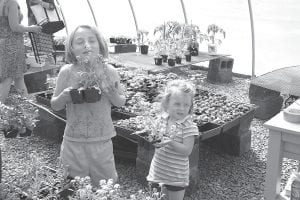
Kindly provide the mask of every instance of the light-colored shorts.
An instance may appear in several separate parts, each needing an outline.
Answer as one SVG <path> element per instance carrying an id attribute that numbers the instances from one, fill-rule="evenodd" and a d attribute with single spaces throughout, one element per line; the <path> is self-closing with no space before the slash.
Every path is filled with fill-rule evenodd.
<path id="1" fill-rule="evenodd" d="M 61 160 L 63 165 L 68 167 L 69 176 L 73 177 L 77 176 L 82 177 L 90 176 L 93 186 L 98 186 L 101 179 L 112 179 L 116 182 L 118 177 L 116 171 L 113 150 L 112 140 L 110 138 L 109 140 L 94 142 L 76 142 L 64 140 L 61 146 L 61 151 L 60 155 L 62 160 Z"/>

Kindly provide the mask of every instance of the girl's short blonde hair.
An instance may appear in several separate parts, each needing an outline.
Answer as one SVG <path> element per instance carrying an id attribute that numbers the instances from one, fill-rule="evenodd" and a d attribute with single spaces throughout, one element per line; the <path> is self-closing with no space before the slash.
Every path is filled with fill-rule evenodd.
<path id="1" fill-rule="evenodd" d="M 97 28 L 89 25 L 78 25 L 68 36 L 66 42 L 66 61 L 69 63 L 76 64 L 77 62 L 76 56 L 73 53 L 72 49 L 72 45 L 76 31 L 80 28 L 83 28 L 88 29 L 96 36 L 99 46 L 99 52 L 103 57 L 104 58 L 108 58 L 108 49 L 107 44 L 104 38 Z"/>
<path id="2" fill-rule="evenodd" d="M 193 99 L 196 93 L 195 88 L 193 84 L 185 80 L 173 80 L 169 82 L 168 82 L 166 87 L 163 93 L 160 95 L 161 99 L 161 107 L 163 111 L 167 111 L 171 96 L 171 95 L 177 91 L 180 91 L 191 97 L 192 100 L 191 105 L 189 112 L 191 114 L 193 110 Z"/>

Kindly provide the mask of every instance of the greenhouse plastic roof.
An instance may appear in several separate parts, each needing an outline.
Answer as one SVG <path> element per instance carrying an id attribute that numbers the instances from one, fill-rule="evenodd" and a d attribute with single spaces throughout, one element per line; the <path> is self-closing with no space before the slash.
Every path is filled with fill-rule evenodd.
<path id="1" fill-rule="evenodd" d="M 260 75 L 279 68 L 298 65 L 300 64 L 300 56 L 298 56 L 300 49 L 300 0 L 288 0 L 283 2 L 280 0 L 234 0 L 171 0 L 108 0 L 57 0 L 58 1 L 65 17 L 67 27 L 70 31 L 76 26 L 80 24 L 88 24 L 95 25 L 96 22 L 100 30 L 106 38 L 113 36 L 120 36 L 137 37 L 136 28 L 147 30 L 152 34 L 155 27 L 168 21 L 188 22 L 199 26 L 201 31 L 205 32 L 208 25 L 214 23 L 222 27 L 226 32 L 226 38 L 219 47 L 218 52 L 225 54 L 230 54 L 234 59 L 233 71 L 239 73 L 251 75 L 252 71 L 252 42 L 249 9 L 249 2 L 251 2 L 253 15 L 255 48 L 255 75 Z M 23 13 L 26 14 L 26 8 L 25 1 L 20 1 Z M 207 51 L 207 45 L 204 43 L 200 44 L 200 51 Z M 64 30 L 57 35 L 67 35 L 66 31 Z M 181 2 L 184 2 L 184 10 L 182 6 Z M 27 23 L 25 19 L 23 23 Z M 93 17 L 94 12 L 95 21 Z M 131 10 L 130 2 L 132 6 Z"/>

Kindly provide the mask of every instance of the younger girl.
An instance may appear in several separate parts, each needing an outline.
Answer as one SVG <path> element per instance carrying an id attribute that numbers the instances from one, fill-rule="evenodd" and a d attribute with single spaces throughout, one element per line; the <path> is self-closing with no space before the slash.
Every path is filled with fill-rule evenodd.
<path id="1" fill-rule="evenodd" d="M 189 156 L 192 151 L 194 144 L 194 137 L 199 135 L 198 129 L 195 123 L 193 123 L 191 115 L 193 105 L 192 103 L 195 91 L 191 84 L 182 80 L 175 80 L 168 83 L 162 98 L 161 104 L 163 112 L 161 118 L 166 120 L 166 134 L 170 133 L 171 138 L 164 138 L 161 143 L 156 144 L 155 154 L 152 160 L 147 180 L 153 183 L 163 184 L 163 192 L 169 200 L 182 200 L 184 197 L 185 189 L 189 183 Z"/>
<path id="2" fill-rule="evenodd" d="M 98 186 L 101 179 L 117 179 L 111 138 L 116 135 L 111 117 L 111 105 L 120 106 L 124 105 L 125 101 L 125 97 L 122 89 L 120 85 L 120 80 L 115 68 L 102 61 L 108 57 L 108 50 L 106 42 L 96 28 L 85 25 L 80 25 L 68 37 L 66 47 L 66 56 L 67 62 L 71 63 L 62 67 L 59 73 L 53 96 L 51 100 L 51 105 L 54 110 L 60 110 L 66 107 L 66 116 L 67 120 L 63 140 L 61 147 L 61 157 L 63 166 L 68 166 L 69 174 L 72 177 L 78 176 L 82 177 L 89 176 L 94 186 Z M 94 70 L 101 90 L 101 96 L 100 100 L 93 103 L 84 102 L 80 104 L 73 104 L 70 93 L 71 89 L 79 89 L 81 80 L 81 74 L 93 70 Z"/>

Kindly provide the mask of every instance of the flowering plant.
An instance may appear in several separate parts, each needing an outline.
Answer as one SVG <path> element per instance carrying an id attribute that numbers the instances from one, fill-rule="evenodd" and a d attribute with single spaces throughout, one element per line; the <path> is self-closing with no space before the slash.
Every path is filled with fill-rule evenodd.
<path id="1" fill-rule="evenodd" d="M 46 166 L 43 160 L 38 157 L 37 152 L 33 152 L 29 157 L 31 161 L 32 165 L 26 167 L 23 173 L 13 186 L 11 183 L 3 184 L 0 183 L 0 198 L 5 199 L 48 200 L 46 199 L 57 200 L 63 200 L 67 199 L 72 200 L 126 200 L 124 199 L 133 200 L 162 200 L 165 196 L 156 189 L 152 189 L 149 184 L 149 190 L 141 190 L 135 191 L 130 188 L 128 191 L 122 189 L 121 185 L 117 183 L 114 183 L 112 179 L 104 180 L 100 180 L 98 186 L 92 188 L 90 177 L 76 177 L 72 180 L 68 179 L 68 167 L 64 167 L 59 161 L 57 169 Z"/>
<path id="2" fill-rule="evenodd" d="M 107 66 L 108 60 L 104 58 L 103 57 L 102 55 L 98 54 L 97 57 L 93 57 L 90 52 L 87 56 L 83 57 L 77 57 L 77 58 L 79 65 L 83 66 L 85 70 L 80 72 L 80 78 L 79 85 L 81 89 L 93 88 L 97 89 L 101 94 L 101 90 L 100 88 L 102 85 L 102 89 L 106 89 L 110 83 L 110 79 L 107 72 Z M 101 67 L 99 75 L 97 75 L 96 70 L 96 66 L 97 68 L 100 63 L 103 66 Z"/>
<path id="3" fill-rule="evenodd" d="M 5 136 L 9 137 L 9 133 L 15 135 L 10 137 L 17 137 L 17 133 L 20 133 L 20 135 L 25 134 L 27 130 L 32 131 L 36 124 L 37 123 L 39 114 L 38 113 L 38 109 L 30 103 L 28 99 L 21 94 L 20 92 L 16 91 L 12 91 L 6 100 L 6 104 L 4 104 L 0 102 L 0 129 L 4 132 Z M 15 130 L 12 132 L 10 131 Z"/>
<path id="4" fill-rule="evenodd" d="M 37 152 L 34 152 L 29 155 L 30 162 L 31 160 L 32 165 L 26 166 L 23 173 L 19 178 L 14 184 L 14 188 L 10 183 L 0 185 L 0 191 L 2 191 L 2 199 L 15 199 L 38 200 L 44 200 L 48 199 L 57 200 L 66 199 L 66 196 L 63 196 L 61 192 L 67 184 L 66 180 L 67 169 L 60 167 L 56 169 L 51 168 L 45 165 L 43 161 L 38 157 Z"/>
<path id="5" fill-rule="evenodd" d="M 167 123 L 167 119 L 164 118 L 160 116 L 158 117 L 144 116 L 144 120 L 142 120 L 144 129 L 137 131 L 133 133 L 142 137 L 151 143 L 157 143 L 163 141 L 165 137 L 166 138 L 173 139 L 175 136 L 178 130 L 178 128 L 175 124 L 168 127 Z"/>

